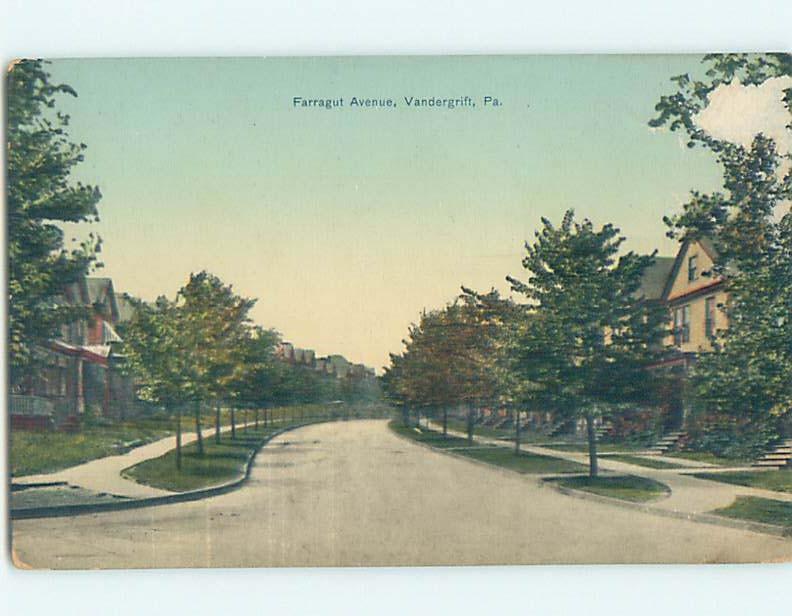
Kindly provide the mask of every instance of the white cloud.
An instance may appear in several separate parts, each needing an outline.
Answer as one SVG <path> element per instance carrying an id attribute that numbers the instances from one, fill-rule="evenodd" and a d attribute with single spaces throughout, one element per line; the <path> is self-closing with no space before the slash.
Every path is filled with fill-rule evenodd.
<path id="1" fill-rule="evenodd" d="M 719 86 L 710 94 L 708 106 L 695 117 L 696 124 L 710 135 L 718 139 L 749 146 L 757 134 L 761 132 L 775 141 L 779 154 L 792 153 L 792 131 L 785 127 L 790 121 L 790 114 L 783 102 L 784 90 L 792 86 L 792 77 L 787 76 L 768 80 L 759 85 L 743 86 L 736 80 L 729 84 Z"/>

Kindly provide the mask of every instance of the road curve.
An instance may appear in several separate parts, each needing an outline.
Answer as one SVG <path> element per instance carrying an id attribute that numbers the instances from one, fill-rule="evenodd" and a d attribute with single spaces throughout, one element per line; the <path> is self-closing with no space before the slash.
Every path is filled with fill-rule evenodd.
<path id="1" fill-rule="evenodd" d="M 275 438 L 256 458 L 249 483 L 238 491 L 202 501 L 127 511 L 62 518 L 15 521 L 12 527 L 13 554 L 18 565 L 39 568 L 104 568 L 419 565 L 565 563 L 690 563 L 792 561 L 792 540 L 636 512 L 609 505 L 567 497 L 528 478 L 507 474 L 418 446 L 393 435 L 381 419 L 312 425 Z"/>

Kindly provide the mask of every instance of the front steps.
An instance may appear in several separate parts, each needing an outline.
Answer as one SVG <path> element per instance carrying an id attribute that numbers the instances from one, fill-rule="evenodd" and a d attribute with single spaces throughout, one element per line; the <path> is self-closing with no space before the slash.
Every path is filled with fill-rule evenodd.
<path id="1" fill-rule="evenodd" d="M 792 465 L 792 439 L 788 439 L 769 451 L 756 461 L 752 466 L 758 468 L 779 469 L 788 467 Z"/>
<path id="2" fill-rule="evenodd" d="M 680 439 L 686 436 L 686 432 L 682 431 L 674 431 L 668 433 L 664 436 L 655 445 L 648 449 L 647 453 L 653 455 L 663 455 L 675 449 Z"/>

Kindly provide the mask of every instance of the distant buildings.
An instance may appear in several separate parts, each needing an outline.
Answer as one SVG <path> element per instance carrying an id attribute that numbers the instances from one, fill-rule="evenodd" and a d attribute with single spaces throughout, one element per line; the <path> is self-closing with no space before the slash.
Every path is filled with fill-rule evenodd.
<path id="1" fill-rule="evenodd" d="M 296 348 L 290 342 L 282 342 L 278 348 L 276 354 L 281 360 L 293 365 L 303 366 L 323 374 L 335 376 L 340 379 L 375 379 L 375 370 L 362 364 L 354 364 L 348 361 L 344 356 L 337 354 L 317 358 L 314 350 Z"/>

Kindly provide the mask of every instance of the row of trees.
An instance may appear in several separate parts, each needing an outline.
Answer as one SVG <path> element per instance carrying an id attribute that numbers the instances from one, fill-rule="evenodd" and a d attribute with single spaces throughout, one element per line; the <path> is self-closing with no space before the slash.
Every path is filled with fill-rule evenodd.
<path id="1" fill-rule="evenodd" d="M 45 358 L 50 341 L 60 335 L 63 326 L 89 317 L 89 308 L 58 301 L 66 285 L 80 280 L 98 266 L 101 239 L 89 233 L 86 240 L 67 249 L 63 224 L 97 222 L 100 189 L 74 181 L 71 174 L 82 161 L 86 145 L 73 143 L 68 135 L 69 117 L 56 107 L 60 96 L 78 96 L 69 85 L 53 83 L 43 60 L 23 60 L 15 63 L 8 72 L 8 143 L 9 331 L 10 382 L 22 386 L 32 378 Z M 203 453 L 201 410 L 213 404 L 216 424 L 219 428 L 221 402 L 232 409 L 232 435 L 234 431 L 234 408 L 251 408 L 258 422 L 259 410 L 274 406 L 376 396 L 371 383 L 322 375 L 310 369 L 291 366 L 274 357 L 280 338 L 277 332 L 253 325 L 248 315 L 256 300 L 237 295 L 231 287 L 207 272 L 193 274 L 172 300 L 162 296 L 152 303 L 135 300 L 134 317 L 120 328 L 129 372 L 134 376 L 141 398 L 176 414 L 179 442 L 182 409 L 190 408 L 195 417 L 199 453 Z"/>
<path id="2" fill-rule="evenodd" d="M 237 295 L 231 286 L 225 284 L 217 277 L 204 271 L 193 275 L 172 300 L 162 296 L 152 303 L 134 300 L 135 308 L 132 319 L 121 327 L 126 367 L 139 383 L 138 396 L 162 408 L 171 409 L 177 414 L 177 465 L 179 461 L 181 418 L 182 409 L 189 408 L 194 415 L 198 455 L 203 455 L 202 410 L 209 406 L 215 408 L 215 440 L 220 441 L 221 405 L 227 406 L 231 413 L 231 436 L 235 439 L 236 409 L 253 409 L 256 425 L 261 411 L 266 424 L 268 408 L 291 404 L 327 402 L 343 398 L 353 402 L 369 393 L 363 380 L 341 380 L 332 375 L 323 375 L 307 366 L 295 366 L 286 363 L 275 355 L 281 339 L 276 331 L 254 325 L 248 315 L 256 300 Z"/>
<path id="3" fill-rule="evenodd" d="M 522 302 L 501 299 L 495 291 L 482 295 L 466 289 L 450 306 L 423 313 L 418 323 L 410 328 L 403 353 L 393 355 L 383 379 L 388 395 L 404 409 L 442 409 L 445 433 L 449 407 L 467 406 L 468 436 L 472 441 L 474 405 L 509 406 L 515 409 L 516 447 L 519 451 L 519 408 L 551 411 L 559 421 L 584 417 L 587 426 L 591 476 L 597 475 L 595 419 L 628 405 L 655 405 L 669 375 L 651 368 L 670 351 L 662 345 L 671 323 L 666 307 L 640 296 L 641 278 L 655 257 L 622 251 L 623 237 L 611 223 L 597 229 L 589 220 L 577 221 L 569 210 L 557 226 L 544 218 L 522 261 L 528 279 L 506 278 Z M 792 55 L 753 56 L 734 54 L 705 57 L 707 81 L 695 81 L 686 75 L 675 78 L 679 91 L 660 100 L 651 126 L 687 131 L 691 147 L 702 146 L 712 150 L 724 171 L 724 190 L 707 196 L 695 191 L 678 216 L 666 218 L 670 236 L 681 240 L 708 237 L 715 243 L 719 256 L 714 270 L 705 275 L 726 277 L 730 302 L 720 308 L 728 316 L 729 328 L 714 335 L 712 352 L 702 356 L 689 376 L 694 402 L 706 412 L 743 426 L 744 434 L 731 434 L 736 439 L 761 432 L 766 440 L 775 435 L 764 428 L 789 415 L 792 404 L 792 219 L 790 208 L 792 189 L 788 151 L 780 156 L 772 139 L 758 134 L 750 146 L 717 140 L 699 128 L 695 120 L 714 88 L 738 78 L 743 84 L 757 84 L 771 78 L 792 75 Z M 792 103 L 792 90 L 786 90 L 786 107 Z"/>
<path id="4" fill-rule="evenodd" d="M 527 244 L 523 265 L 529 274 L 526 282 L 509 277 L 513 290 L 526 298 L 520 304 L 501 298 L 495 290 L 482 294 L 464 288 L 459 298 L 445 308 L 422 314 L 419 323 L 411 327 L 403 353 L 394 356 L 383 378 L 388 394 L 404 408 L 436 408 L 442 411 L 445 434 L 449 407 L 466 406 L 468 439 L 472 441 L 476 408 L 482 406 L 507 406 L 513 409 L 517 452 L 520 446 L 520 409 L 551 409 L 560 421 L 581 417 L 587 421 L 592 475 L 597 475 L 595 420 L 606 411 L 630 401 L 649 402 L 646 367 L 659 358 L 667 321 L 665 313 L 657 303 L 645 301 L 638 292 L 644 270 L 653 262 L 653 256 L 640 256 L 631 252 L 618 256 L 623 239 L 611 224 L 596 230 L 591 221 L 576 222 L 572 211 L 567 212 L 558 228 L 544 218 L 532 244 Z"/>

